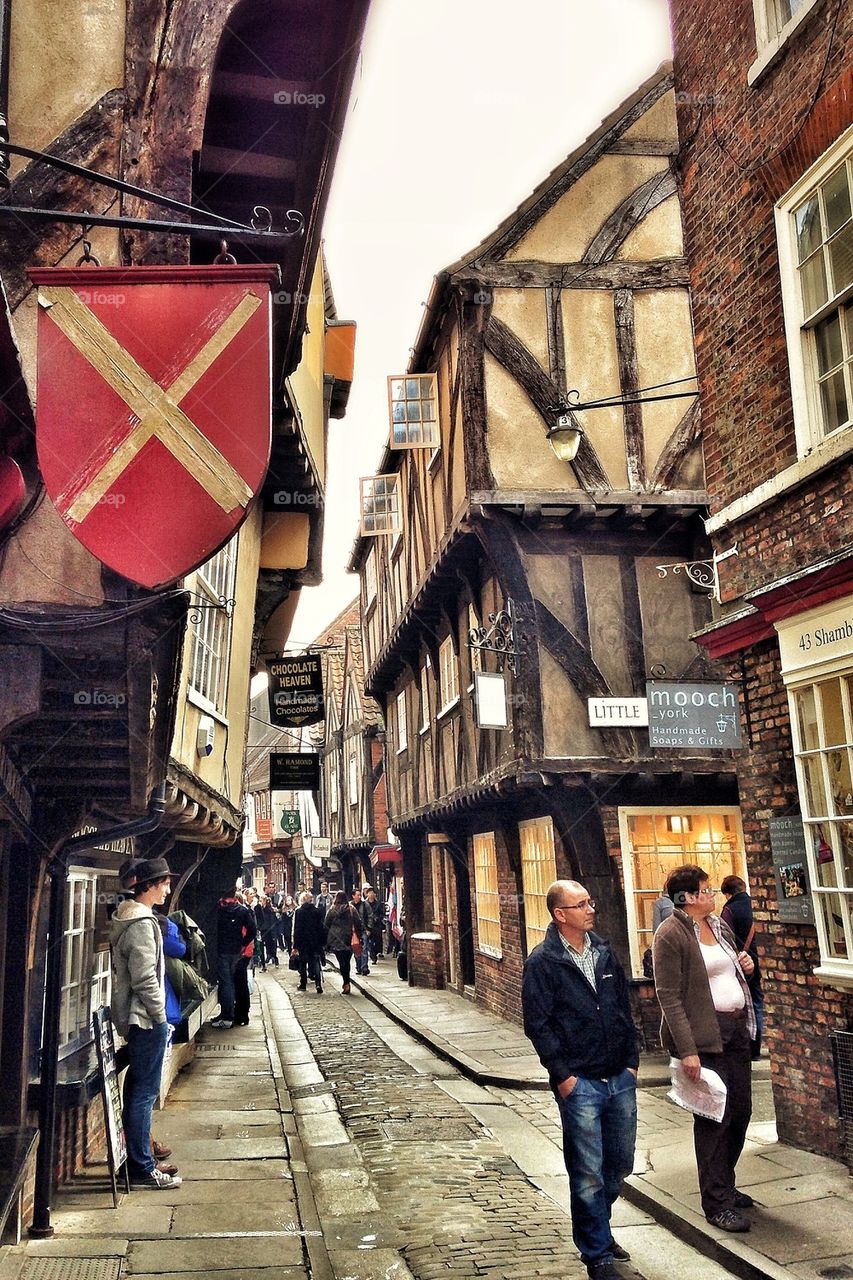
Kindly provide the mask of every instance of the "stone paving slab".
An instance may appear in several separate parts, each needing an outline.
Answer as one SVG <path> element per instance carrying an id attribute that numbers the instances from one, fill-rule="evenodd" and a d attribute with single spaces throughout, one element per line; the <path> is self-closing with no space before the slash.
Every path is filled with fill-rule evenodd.
<path id="1" fill-rule="evenodd" d="M 186 1163 L 193 1161 L 202 1161 L 255 1160 L 286 1157 L 288 1153 L 286 1141 L 282 1136 L 276 1137 L 258 1137 L 207 1139 L 192 1139 L 181 1142 L 181 1159 Z"/>
<path id="2" fill-rule="evenodd" d="M 336 1275 L 344 1280 L 413 1280 L 412 1274 L 395 1250 L 338 1250 L 330 1252 Z"/>
<path id="3" fill-rule="evenodd" d="M 240 1268 L 236 1270 L 229 1269 L 216 1271 L 216 1280 L 292 1280 L 304 1280 L 310 1275 L 303 1265 L 293 1267 L 285 1266 L 273 1270 L 266 1268 Z M 133 1280 L 195 1280 L 204 1280 L 209 1274 L 208 1270 L 160 1272 L 153 1273 L 133 1273 Z"/>
<path id="4" fill-rule="evenodd" d="M 71 1239 L 65 1239 L 58 1235 L 52 1238 L 43 1240 L 28 1240 L 26 1247 L 26 1257 L 72 1257 L 79 1258 L 126 1257 L 130 1243 L 128 1239 L 111 1238 L 107 1240 L 90 1237 L 83 1237 Z"/>
<path id="5" fill-rule="evenodd" d="M 238 1123 L 242 1126 L 261 1126 L 279 1123 L 279 1112 L 277 1108 L 259 1108 L 239 1109 L 231 1108 L 213 1109 L 205 1108 L 201 1116 L 197 1107 L 184 1111 L 176 1111 L 170 1103 L 167 1113 L 158 1118 L 158 1131 L 168 1133 L 170 1143 L 180 1141 L 185 1137 L 192 1137 L 194 1129 Z"/>
<path id="6" fill-rule="evenodd" d="M 236 1237 L 248 1232 L 255 1233 L 298 1233 L 299 1225 L 295 1212 L 295 1197 L 290 1200 L 277 1198 L 273 1200 L 257 1201 L 251 1204 L 222 1204 L 206 1206 L 196 1204 L 174 1207 L 169 1238 L 218 1235 L 228 1233 Z"/>
<path id="7" fill-rule="evenodd" d="M 59 1219 L 62 1238 L 69 1236 L 82 1236 L 104 1241 L 113 1236 L 126 1239 L 145 1235 L 159 1237 L 169 1230 L 171 1207 L 168 1202 L 161 1201 L 152 1193 L 146 1193 L 145 1203 L 137 1203 L 136 1195 L 125 1197 L 118 1209 L 113 1209 L 111 1195 L 107 1196 L 108 1204 L 100 1208 L 88 1206 L 88 1197 L 86 1209 L 62 1211 L 61 1206 Z"/>
<path id="8" fill-rule="evenodd" d="M 173 1241 L 169 1239 L 133 1242 L 129 1255 L 129 1274 L 204 1271 L 216 1273 L 226 1270 L 260 1268 L 268 1269 L 301 1265 L 303 1252 L 301 1237 L 283 1233 L 274 1235 L 232 1237 L 224 1234 L 221 1238 L 199 1238 Z"/>
<path id="9" fill-rule="evenodd" d="M 184 1161 L 181 1166 L 181 1175 L 185 1181 L 210 1179 L 214 1180 L 233 1179 L 241 1181 L 252 1180 L 267 1180 L 278 1177 L 286 1178 L 290 1176 L 289 1161 L 282 1159 L 241 1159 L 230 1164 L 228 1159 L 207 1160 L 200 1159 L 192 1161 Z"/>

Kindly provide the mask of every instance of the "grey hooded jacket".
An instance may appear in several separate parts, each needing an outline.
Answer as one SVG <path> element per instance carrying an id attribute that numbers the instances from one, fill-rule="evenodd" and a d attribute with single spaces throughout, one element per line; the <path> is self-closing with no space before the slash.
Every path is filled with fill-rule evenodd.
<path id="1" fill-rule="evenodd" d="M 111 1011 L 114 1024 L 121 1035 L 126 1037 L 130 1025 L 148 1029 L 166 1021 L 163 944 L 160 928 L 151 908 L 135 900 L 125 900 L 119 906 L 111 922 L 110 933 L 112 960 L 112 980 Z"/>

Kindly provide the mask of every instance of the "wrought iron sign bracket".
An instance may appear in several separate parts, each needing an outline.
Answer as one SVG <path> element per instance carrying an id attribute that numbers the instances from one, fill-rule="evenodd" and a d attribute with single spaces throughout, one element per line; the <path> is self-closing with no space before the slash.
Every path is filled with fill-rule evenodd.
<path id="1" fill-rule="evenodd" d="M 666 578 L 671 570 L 674 576 L 683 571 L 691 583 L 709 591 L 712 598 L 719 604 L 720 598 L 718 563 L 739 554 L 736 544 L 721 554 L 715 553 L 711 559 L 655 565 L 661 579 Z"/>
<path id="2" fill-rule="evenodd" d="M 226 617 L 230 619 L 233 615 L 236 604 L 235 598 L 219 596 L 216 603 L 193 603 L 187 615 L 188 621 L 194 625 L 200 625 L 202 613 L 209 610 L 219 610 L 225 613 Z"/>
<path id="3" fill-rule="evenodd" d="M 8 155 L 14 155 L 36 160 L 101 186 L 105 186 L 148 203 L 174 210 L 192 219 L 202 214 L 206 222 L 134 218 L 11 205 L 0 203 L 0 216 L 7 216 L 140 231 L 218 239 L 225 235 L 234 240 L 281 243 L 304 234 L 305 220 L 301 212 L 292 208 L 286 212 L 286 229 L 273 230 L 270 209 L 260 205 L 254 207 L 251 223 L 245 224 L 207 210 L 201 210 L 193 206 L 89 169 L 44 152 L 8 142 L 0 136 L 0 186 L 10 186 L 3 171 L 4 160 L 8 169 Z"/>
<path id="4" fill-rule="evenodd" d="M 517 630 L 517 616 L 515 604 L 512 598 L 507 598 L 507 609 L 488 614 L 489 627 L 482 626 L 469 629 L 468 646 L 473 652 L 492 652 L 498 654 L 500 671 L 506 666 L 513 675 L 517 677 L 525 648 L 525 638 L 521 632 Z"/>

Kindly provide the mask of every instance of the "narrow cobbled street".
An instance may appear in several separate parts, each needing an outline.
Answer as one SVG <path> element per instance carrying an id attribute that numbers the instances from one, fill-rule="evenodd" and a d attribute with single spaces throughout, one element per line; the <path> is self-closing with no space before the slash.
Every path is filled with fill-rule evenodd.
<path id="1" fill-rule="evenodd" d="M 535 1276 L 584 1277 L 572 1243 L 558 1127 L 548 1120 L 549 1096 L 476 1085 L 416 1040 L 360 994 L 341 998 L 337 974 L 329 970 L 324 996 L 297 993 L 294 976 L 282 968 L 259 976 L 249 1028 L 203 1030 L 194 1062 L 180 1075 L 154 1125 L 159 1139 L 172 1146 L 184 1180 L 180 1188 L 159 1192 L 136 1191 L 114 1210 L 102 1165 L 94 1165 L 58 1194 L 54 1208 L 55 1238 L 12 1248 L 0 1267 L 0 1280 L 196 1280 L 211 1274 L 218 1280 L 409 1280 L 433 1280 L 441 1276 L 509 1280 Z M 646 1215 L 620 1200 L 614 1218 L 617 1235 L 634 1256 L 624 1269 L 654 1280 L 677 1276 L 698 1280 L 722 1280 L 730 1273 L 682 1243 Z"/>

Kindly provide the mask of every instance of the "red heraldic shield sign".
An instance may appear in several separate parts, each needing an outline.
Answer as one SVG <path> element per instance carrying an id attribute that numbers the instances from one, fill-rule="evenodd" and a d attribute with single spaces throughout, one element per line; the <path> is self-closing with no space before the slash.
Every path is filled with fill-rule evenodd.
<path id="1" fill-rule="evenodd" d="M 172 583 L 204 562 L 236 531 L 246 516 L 267 470 L 271 440 L 271 286 L 278 278 L 277 267 L 243 266 L 33 269 L 28 273 L 38 288 L 37 439 L 39 461 L 48 495 L 70 530 L 100 561 L 137 584 L 152 588 Z"/>

